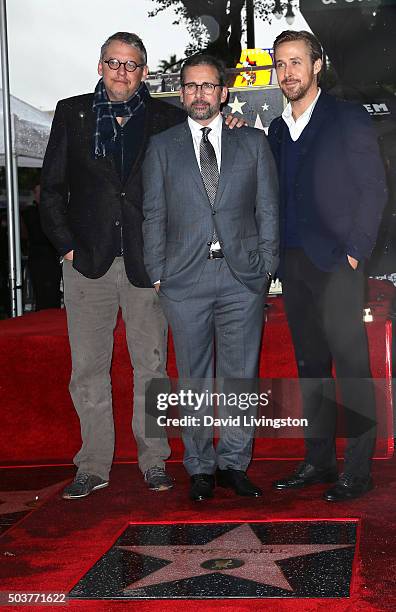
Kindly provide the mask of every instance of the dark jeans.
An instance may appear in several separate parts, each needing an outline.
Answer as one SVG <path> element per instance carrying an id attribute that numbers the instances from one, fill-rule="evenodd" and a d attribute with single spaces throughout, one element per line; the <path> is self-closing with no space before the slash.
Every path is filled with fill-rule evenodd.
<path id="1" fill-rule="evenodd" d="M 336 464 L 335 439 L 337 413 L 334 385 L 332 379 L 332 367 L 334 363 L 343 406 L 347 441 L 345 455 L 345 474 L 366 477 L 370 472 L 372 455 L 375 443 L 375 402 L 373 385 L 371 379 L 366 332 L 363 321 L 364 291 L 364 275 L 360 265 L 354 271 L 346 259 L 334 272 L 322 272 L 310 261 L 302 249 L 287 249 L 285 259 L 283 285 L 283 294 L 288 321 L 291 331 L 301 385 L 304 417 L 308 419 L 309 425 L 305 432 L 306 452 L 306 461 L 318 467 L 329 467 Z"/>

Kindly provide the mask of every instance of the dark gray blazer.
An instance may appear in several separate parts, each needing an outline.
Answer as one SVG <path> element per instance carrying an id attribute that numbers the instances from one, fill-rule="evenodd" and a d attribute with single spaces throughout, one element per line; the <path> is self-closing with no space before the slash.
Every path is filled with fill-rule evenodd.
<path id="1" fill-rule="evenodd" d="M 144 191 L 143 212 L 144 262 L 152 283 L 161 279 L 161 291 L 170 298 L 178 301 L 184 299 L 198 280 L 208 255 L 210 242 L 215 226 L 225 258 L 235 276 L 252 292 L 259 294 L 267 285 L 267 273 L 274 273 L 278 264 L 278 188 L 274 161 L 265 135 L 262 131 L 248 127 L 230 130 L 223 124 L 220 179 L 215 202 L 212 210 L 204 187 L 194 150 L 189 124 L 185 122 L 153 137 L 150 141 L 143 168 L 143 183 Z"/>

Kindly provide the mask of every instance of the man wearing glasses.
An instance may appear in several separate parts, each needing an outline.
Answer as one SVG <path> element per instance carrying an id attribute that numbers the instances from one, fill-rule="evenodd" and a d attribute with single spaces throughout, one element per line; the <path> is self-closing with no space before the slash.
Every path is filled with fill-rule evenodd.
<path id="1" fill-rule="evenodd" d="M 181 70 L 181 100 L 189 116 L 186 122 L 152 138 L 143 167 L 144 203 L 144 221 L 143 226 L 145 263 L 152 282 L 159 291 L 161 303 L 173 332 L 179 379 L 203 379 L 209 383 L 213 376 L 214 342 L 216 337 L 216 377 L 227 379 L 251 379 L 257 376 L 265 297 L 270 275 L 276 270 L 278 259 L 278 197 L 275 165 L 264 132 L 250 128 L 230 131 L 223 124 L 219 109 L 228 96 L 222 63 L 209 55 L 196 55 L 186 61 Z M 205 434 L 202 427 L 191 427 L 183 430 L 185 450 L 184 465 L 191 478 L 190 499 L 200 501 L 212 497 L 217 467 L 217 485 L 231 488 L 239 495 L 258 497 L 262 492 L 247 478 L 246 471 L 251 459 L 253 429 L 225 427 L 215 452 L 211 435 Z"/>
<path id="2" fill-rule="evenodd" d="M 144 82 L 148 72 L 146 50 L 141 39 L 135 34 L 120 32 L 108 38 L 101 48 L 98 70 L 100 78 L 94 93 L 69 98 L 58 102 L 43 166 L 41 215 L 44 229 L 63 258 L 64 293 L 72 358 L 70 392 L 81 423 L 82 445 L 74 460 L 78 470 L 75 480 L 64 490 L 63 497 L 69 499 L 85 497 L 93 491 L 107 486 L 114 452 L 114 433 L 110 373 L 113 345 L 113 334 L 120 306 L 125 321 L 128 346 L 134 370 L 134 406 L 132 426 L 137 445 L 139 466 L 151 490 L 163 490 L 172 487 L 172 479 L 166 474 L 164 461 L 171 454 L 166 438 L 146 439 L 144 431 L 144 403 L 145 383 L 155 377 L 166 377 L 167 324 L 145 270 L 142 253 L 142 210 L 141 165 L 149 136 L 181 121 L 185 115 L 180 109 L 151 98 Z"/>

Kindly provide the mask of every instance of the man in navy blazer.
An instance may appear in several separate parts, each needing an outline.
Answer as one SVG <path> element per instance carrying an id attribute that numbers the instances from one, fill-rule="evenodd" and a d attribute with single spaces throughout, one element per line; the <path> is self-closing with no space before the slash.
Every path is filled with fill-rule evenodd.
<path id="1" fill-rule="evenodd" d="M 306 452 L 305 459 L 292 476 L 273 483 L 278 490 L 301 487 L 320 482 L 336 482 L 324 495 L 326 501 L 339 501 L 360 496 L 372 488 L 371 459 L 375 442 L 375 404 L 370 372 L 367 342 L 362 317 L 364 302 L 364 263 L 373 250 L 386 197 L 385 176 L 376 138 L 368 113 L 358 105 L 337 99 L 321 91 L 317 83 L 322 64 L 322 49 L 316 38 L 308 32 L 284 31 L 274 42 L 275 66 L 280 87 L 289 102 L 282 115 L 272 122 L 269 131 L 269 139 L 279 172 L 281 205 L 280 220 L 281 260 L 279 274 L 282 280 L 284 301 L 301 381 L 304 415 L 310 422 L 305 432 Z M 335 446 L 336 412 L 333 383 L 331 379 L 333 364 L 339 380 L 344 407 L 347 440 L 344 471 L 338 478 L 336 463 Z"/>

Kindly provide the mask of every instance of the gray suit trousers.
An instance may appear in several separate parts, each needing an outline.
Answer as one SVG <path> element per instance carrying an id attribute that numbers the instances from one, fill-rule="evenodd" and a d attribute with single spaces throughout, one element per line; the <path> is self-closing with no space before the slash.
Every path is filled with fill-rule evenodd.
<path id="1" fill-rule="evenodd" d="M 79 471 L 94 474 L 108 480 L 114 452 L 114 428 L 110 371 L 113 349 L 113 334 L 120 306 L 126 326 L 127 343 L 134 372 L 134 402 L 132 426 L 138 449 L 138 462 L 142 472 L 156 465 L 163 467 L 171 452 L 166 438 L 146 438 L 145 433 L 145 384 L 153 378 L 166 378 L 167 324 L 154 288 L 137 288 L 130 283 L 126 275 L 123 257 L 118 257 L 104 276 L 96 279 L 87 278 L 74 269 L 70 261 L 64 260 L 63 270 L 65 301 L 72 358 L 72 375 L 69 389 L 81 423 L 82 447 L 73 460 Z"/>
<path id="2" fill-rule="evenodd" d="M 172 301 L 160 291 L 161 304 L 172 330 L 175 347 L 179 380 L 182 387 L 189 384 L 185 379 L 193 379 L 193 388 L 202 383 L 201 391 L 211 390 L 215 361 L 216 379 L 252 379 L 257 377 L 262 331 L 265 293 L 253 293 L 234 277 L 224 259 L 207 260 L 199 281 L 195 285 L 190 295 L 182 301 Z M 190 475 L 201 473 L 212 474 L 216 468 L 246 470 L 251 459 L 254 428 L 236 428 L 227 426 L 221 428 L 219 441 L 215 450 L 213 444 L 213 431 L 209 428 L 192 427 L 183 429 L 182 435 L 185 448 L 184 465 Z"/>

